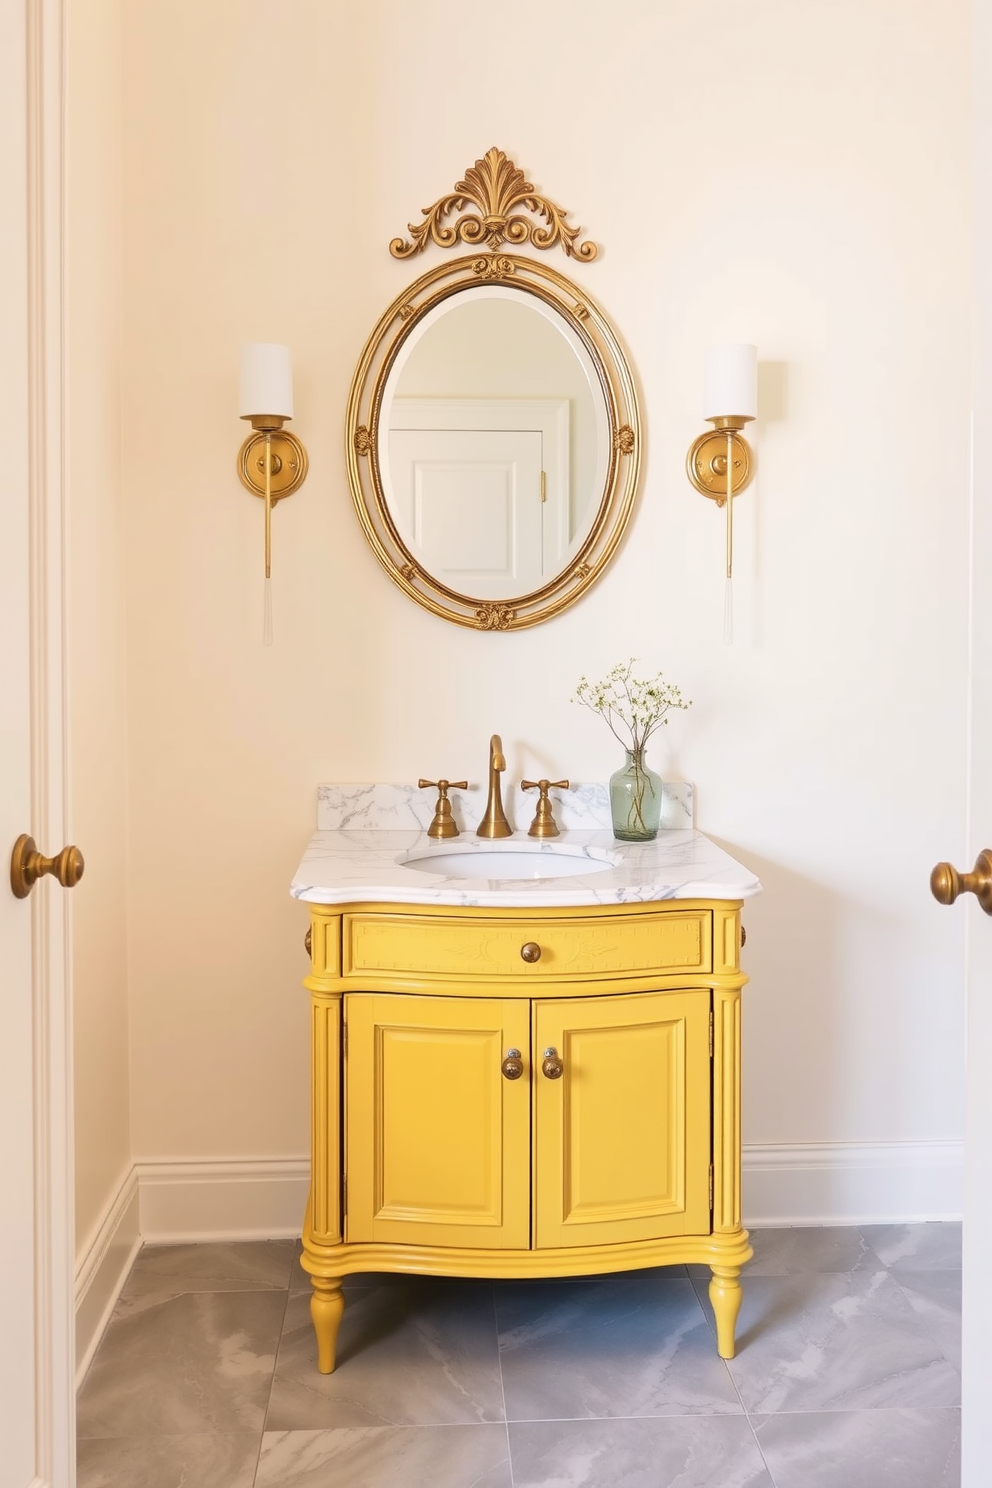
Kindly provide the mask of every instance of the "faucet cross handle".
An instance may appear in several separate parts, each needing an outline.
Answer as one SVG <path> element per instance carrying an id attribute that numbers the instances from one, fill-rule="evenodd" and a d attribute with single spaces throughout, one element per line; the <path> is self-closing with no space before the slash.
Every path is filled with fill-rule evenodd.
<path id="1" fill-rule="evenodd" d="M 544 777 L 538 781 L 521 780 L 521 788 L 525 790 L 537 788 L 540 794 L 535 816 L 528 831 L 528 835 L 541 838 L 559 836 L 559 829 L 553 817 L 552 805 L 548 793 L 551 788 L 569 789 L 569 783 L 567 779 L 552 782 Z"/>
<path id="2" fill-rule="evenodd" d="M 460 834 L 454 821 L 447 793 L 450 788 L 467 789 L 468 785 L 467 780 L 451 781 L 443 778 L 433 782 L 420 777 L 418 781 L 418 788 L 437 788 L 439 793 L 434 816 L 427 834 L 431 839 L 450 839 Z"/>

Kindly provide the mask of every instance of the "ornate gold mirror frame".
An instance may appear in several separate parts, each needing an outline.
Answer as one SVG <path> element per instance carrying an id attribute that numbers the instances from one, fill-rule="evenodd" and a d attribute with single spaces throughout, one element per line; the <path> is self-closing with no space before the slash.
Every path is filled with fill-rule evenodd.
<path id="1" fill-rule="evenodd" d="M 485 245 L 489 252 L 457 258 L 425 273 L 399 295 L 379 320 L 365 346 L 353 380 L 347 411 L 346 433 L 349 480 L 359 520 L 377 558 L 394 582 L 412 599 L 437 616 L 471 628 L 494 631 L 522 629 L 552 618 L 581 597 L 604 571 L 622 539 L 636 493 L 642 440 L 634 379 L 614 329 L 600 307 L 571 281 L 541 261 L 507 253 L 504 246 L 528 244 L 542 251 L 559 245 L 567 256 L 589 262 L 597 256 L 596 244 L 577 241 L 579 230 L 566 222 L 566 212 L 537 192 L 502 152 L 493 148 L 444 196 L 425 212 L 422 223 L 410 226 L 411 240 L 394 239 L 389 246 L 394 257 L 404 259 L 423 251 L 431 242 L 442 248 Z M 422 568 L 405 544 L 387 504 L 383 480 L 381 415 L 387 379 L 405 342 L 433 309 L 452 296 L 497 283 L 536 297 L 557 313 L 593 364 L 606 412 L 609 442 L 604 489 L 593 496 L 594 513 L 582 544 L 568 556 L 565 567 L 539 587 L 521 596 L 482 599 L 456 591 Z M 452 213 L 461 213 L 452 225 L 445 221 Z"/>

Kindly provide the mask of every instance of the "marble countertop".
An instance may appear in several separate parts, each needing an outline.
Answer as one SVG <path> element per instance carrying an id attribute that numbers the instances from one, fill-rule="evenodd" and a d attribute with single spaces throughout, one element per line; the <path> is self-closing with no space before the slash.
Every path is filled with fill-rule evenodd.
<path id="1" fill-rule="evenodd" d="M 564 830 L 558 838 L 542 843 L 521 832 L 495 843 L 467 834 L 439 843 L 421 829 L 353 828 L 318 830 L 312 837 L 290 887 L 292 896 L 303 901 L 329 904 L 368 901 L 460 907 L 555 907 L 624 904 L 683 898 L 744 899 L 759 894 L 761 886 L 754 874 L 692 827 L 663 829 L 653 842 L 633 845 L 616 842 L 610 828 Z M 590 871 L 562 878 L 506 877 L 455 878 L 416 869 L 396 860 L 412 855 L 458 853 L 485 854 L 526 851 L 536 855 L 555 850 L 590 860 Z"/>

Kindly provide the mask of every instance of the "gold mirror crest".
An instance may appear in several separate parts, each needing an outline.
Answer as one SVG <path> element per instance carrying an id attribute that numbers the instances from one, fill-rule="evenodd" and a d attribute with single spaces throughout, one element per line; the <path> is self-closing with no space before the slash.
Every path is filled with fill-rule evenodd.
<path id="1" fill-rule="evenodd" d="M 420 224 L 408 224 L 411 240 L 393 239 L 388 246 L 392 255 L 403 260 L 423 251 L 430 242 L 447 249 L 460 242 L 474 247 L 484 242 L 494 254 L 505 243 L 518 246 L 528 243 L 541 251 L 559 244 L 567 256 L 591 262 L 598 254 L 597 246 L 590 241 L 576 242 L 580 229 L 566 223 L 567 212 L 538 192 L 503 152 L 493 146 L 456 184 L 453 192 L 438 199 L 433 206 L 423 209 L 424 217 Z M 509 260 L 502 258 L 491 273 L 503 273 Z M 453 225 L 445 225 L 444 218 L 456 213 L 463 213 Z M 516 208 L 523 208 L 539 221 L 518 214 Z M 464 211 L 471 203 L 479 209 L 478 214 Z"/>

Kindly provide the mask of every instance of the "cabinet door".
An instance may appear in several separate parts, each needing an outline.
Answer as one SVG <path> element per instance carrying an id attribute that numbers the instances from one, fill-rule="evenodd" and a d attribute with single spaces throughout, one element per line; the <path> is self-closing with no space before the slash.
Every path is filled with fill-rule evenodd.
<path id="1" fill-rule="evenodd" d="M 529 1137 L 530 1115 L 529 1004 L 525 1001 L 351 993 L 344 998 L 347 1033 L 345 1093 L 347 1207 L 346 1240 L 475 1247 L 524 1248 L 529 1244 Z M 516 1080 L 505 1079 L 500 1068 L 509 1047 L 522 1051 L 524 1074 Z"/>
<path id="2" fill-rule="evenodd" d="M 537 1248 L 610 1243 L 710 1232 L 710 993 L 689 990 L 534 1003 L 535 1241 Z M 553 1046 L 564 1065 L 560 1078 L 549 1078 L 542 1072 L 543 1052 Z"/>

